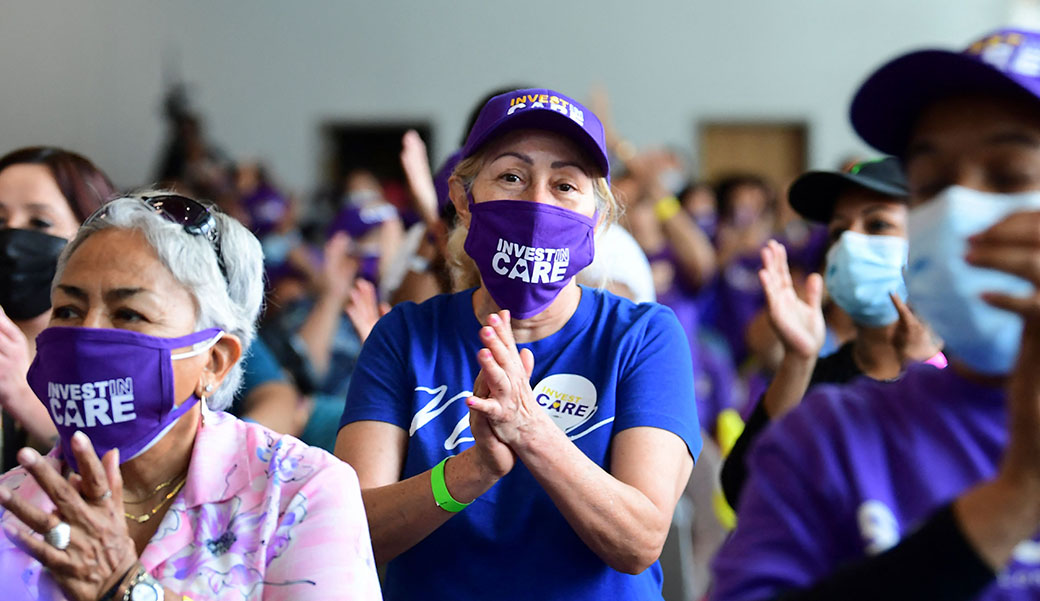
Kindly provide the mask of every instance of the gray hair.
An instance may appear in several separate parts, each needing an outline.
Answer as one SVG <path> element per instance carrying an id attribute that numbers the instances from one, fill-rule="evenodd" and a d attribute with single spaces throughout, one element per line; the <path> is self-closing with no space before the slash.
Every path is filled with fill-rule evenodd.
<path id="1" fill-rule="evenodd" d="M 179 283 L 186 287 L 194 300 L 197 330 L 218 328 L 241 339 L 244 358 L 255 336 L 255 325 L 263 300 L 263 257 L 261 247 L 255 236 L 233 218 L 215 209 L 211 211 L 216 220 L 222 258 L 227 274 L 227 283 L 218 266 L 215 248 L 205 236 L 187 234 L 182 226 L 168 220 L 142 201 L 142 197 L 163 195 L 167 192 L 149 190 L 113 200 L 105 205 L 105 217 L 91 220 L 82 226 L 60 255 L 54 283 L 60 280 L 70 257 L 85 240 L 95 233 L 109 228 L 136 229 L 142 233 L 161 261 Z M 229 406 L 242 381 L 242 363 L 239 359 L 217 389 L 206 401 L 212 410 L 222 410 Z"/>

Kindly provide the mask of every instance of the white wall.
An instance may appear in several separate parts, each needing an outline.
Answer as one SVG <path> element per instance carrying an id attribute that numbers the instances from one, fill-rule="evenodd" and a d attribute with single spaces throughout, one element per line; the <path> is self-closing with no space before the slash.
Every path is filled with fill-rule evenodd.
<path id="1" fill-rule="evenodd" d="M 235 156 L 254 155 L 270 159 L 279 178 L 292 186 L 310 188 L 320 173 L 320 125 L 324 120 L 431 119 L 437 134 L 436 158 L 444 157 L 458 138 L 472 102 L 490 88 L 512 82 L 532 82 L 583 98 L 598 81 L 609 88 L 617 128 L 637 144 L 667 143 L 690 148 L 698 119 L 800 119 L 810 123 L 810 166 L 830 168 L 845 154 L 866 151 L 846 122 L 850 94 L 872 67 L 901 51 L 925 45 L 961 47 L 977 35 L 1001 25 L 1010 13 L 1008 0 L 633 0 L 489 2 L 485 0 L 279 1 L 274 0 L 143 2 L 137 0 L 37 1 L 0 4 L 0 151 L 37 143 L 58 144 L 84 152 L 107 170 L 120 185 L 140 185 L 151 175 L 163 133 L 160 115 L 162 56 L 176 56 L 214 139 Z"/>

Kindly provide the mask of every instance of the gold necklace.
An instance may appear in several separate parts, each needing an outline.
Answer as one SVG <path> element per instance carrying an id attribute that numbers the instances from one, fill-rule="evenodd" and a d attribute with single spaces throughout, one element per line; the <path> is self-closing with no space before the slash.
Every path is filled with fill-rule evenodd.
<path id="1" fill-rule="evenodd" d="M 186 483 L 186 477 L 170 492 L 152 509 L 148 512 L 140 515 L 134 515 L 128 512 L 124 512 L 125 517 L 140 524 L 146 522 L 159 511 L 162 506 L 176 495 Z"/>
<path id="2" fill-rule="evenodd" d="M 161 483 L 154 488 L 152 492 L 145 497 L 139 500 L 128 500 L 124 498 L 124 504 L 132 504 L 130 505 L 140 504 L 150 500 L 156 496 L 161 491 L 179 478 L 183 474 L 179 474 L 166 481 Z"/>

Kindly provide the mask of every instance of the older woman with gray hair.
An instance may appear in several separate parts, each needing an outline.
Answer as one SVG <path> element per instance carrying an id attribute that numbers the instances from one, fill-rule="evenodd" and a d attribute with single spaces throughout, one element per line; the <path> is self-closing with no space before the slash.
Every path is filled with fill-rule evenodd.
<path id="1" fill-rule="evenodd" d="M 223 413 L 241 379 L 241 351 L 250 344 L 263 295 L 261 248 L 255 238 L 235 220 L 187 197 L 160 194 L 116 199 L 87 220 L 60 257 L 52 293 L 53 311 L 49 326 L 37 339 L 37 354 L 27 378 L 32 389 L 48 409 L 61 437 L 57 448 L 45 457 L 28 448 L 19 452 L 20 467 L 0 477 L 0 520 L 7 538 L 0 538 L 0 574 L 7 599 L 142 600 L 183 599 L 379 599 L 380 595 L 357 477 L 351 468 L 325 452 Z"/>

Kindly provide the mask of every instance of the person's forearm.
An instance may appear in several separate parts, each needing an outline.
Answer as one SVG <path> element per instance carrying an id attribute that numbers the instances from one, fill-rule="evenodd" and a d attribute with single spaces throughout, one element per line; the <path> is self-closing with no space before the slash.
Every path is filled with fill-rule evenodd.
<path id="1" fill-rule="evenodd" d="M 47 441 L 53 443 L 57 438 L 57 430 L 47 409 L 44 405 L 35 395 L 27 385 L 18 391 L 14 398 L 5 399 L 1 408 L 6 412 L 19 424 L 23 427 L 30 436 L 42 442 Z"/>
<path id="2" fill-rule="evenodd" d="M 303 273 L 307 279 L 308 285 L 313 285 L 320 280 L 320 272 L 316 268 L 308 251 L 304 246 L 297 246 L 290 251 L 286 260 L 290 265 Z"/>
<path id="3" fill-rule="evenodd" d="M 963 534 L 985 562 L 996 571 L 1001 570 L 1008 562 L 1014 549 L 1019 543 L 1032 537 L 1040 526 L 1040 506 L 1036 501 L 1040 496 L 1040 483 L 1012 482 L 998 477 L 974 488 L 959 497 L 952 507 Z"/>
<path id="4" fill-rule="evenodd" d="M 428 271 L 420 272 L 409 270 L 396 290 L 391 295 L 392 304 L 410 301 L 420 303 L 444 292 L 441 287 L 436 275 Z"/>
<path id="5" fill-rule="evenodd" d="M 1036 361 L 1040 354 L 1040 322 L 1027 317 L 1021 342 L 1017 363 L 1007 382 L 1008 441 L 997 476 L 977 486 L 960 496 L 954 504 L 954 510 L 962 531 L 980 555 L 992 568 L 999 570 L 1007 563 L 1015 546 L 1034 535 L 1040 527 L 1040 473 L 1037 467 L 1040 448 L 1037 444 L 1037 433 L 1040 428 L 1040 416 L 1037 411 L 1040 401 L 1040 373 L 1036 368 Z"/>
<path id="6" fill-rule="evenodd" d="M 438 246 L 441 242 L 432 243 L 427 239 L 422 242 L 417 250 L 414 258 L 410 260 L 408 269 L 398 288 L 391 293 L 391 304 L 395 305 L 407 301 L 420 303 L 432 297 L 447 291 L 441 289 L 441 285 L 434 271 L 440 263 L 438 259 Z"/>
<path id="7" fill-rule="evenodd" d="M 662 226 L 683 277 L 688 284 L 698 288 L 710 281 L 715 272 L 716 266 L 716 256 L 715 249 L 706 235 L 687 215 L 684 210 L 663 221 Z"/>
<path id="8" fill-rule="evenodd" d="M 804 396 L 811 380 L 816 361 L 815 357 L 806 358 L 797 356 L 790 352 L 786 352 L 775 375 L 768 388 L 763 399 L 764 408 L 771 419 L 775 420 L 798 405 Z"/>
<path id="9" fill-rule="evenodd" d="M 436 504 L 431 487 L 431 469 L 407 479 L 391 484 L 362 490 L 376 564 L 384 564 L 414 546 L 456 514 L 443 510 Z M 455 456 L 445 464 L 445 483 L 450 494 L 457 502 L 470 503 L 488 490 L 498 479 L 483 472 L 476 460 L 474 447 Z"/>
<path id="10" fill-rule="evenodd" d="M 672 511 L 663 511 L 639 490 L 618 480 L 591 460 L 567 438 L 566 434 L 549 421 L 546 427 L 537 428 L 522 444 L 514 446 L 513 450 L 531 472 L 578 535 L 593 552 L 612 568 L 625 573 L 639 574 L 658 559 L 671 522 Z"/>
<path id="11" fill-rule="evenodd" d="M 393 262 L 401 248 L 402 240 L 404 236 L 404 230 L 401 222 L 397 219 L 385 222 L 380 226 L 378 243 L 380 255 L 378 263 L 378 274 L 381 279 L 385 277 L 390 266 Z"/>
<path id="12" fill-rule="evenodd" d="M 778 336 L 769 316 L 767 309 L 762 309 L 751 319 L 746 328 L 744 339 L 750 353 L 759 360 L 763 368 L 770 372 L 774 372 L 779 369 L 784 356 L 784 347 Z"/>
<path id="13" fill-rule="evenodd" d="M 318 299 L 298 333 L 304 344 L 314 372 L 320 376 L 324 376 L 329 365 L 332 341 L 339 326 L 339 320 L 343 318 L 343 310 L 344 300 L 333 294 L 323 293 Z"/>

